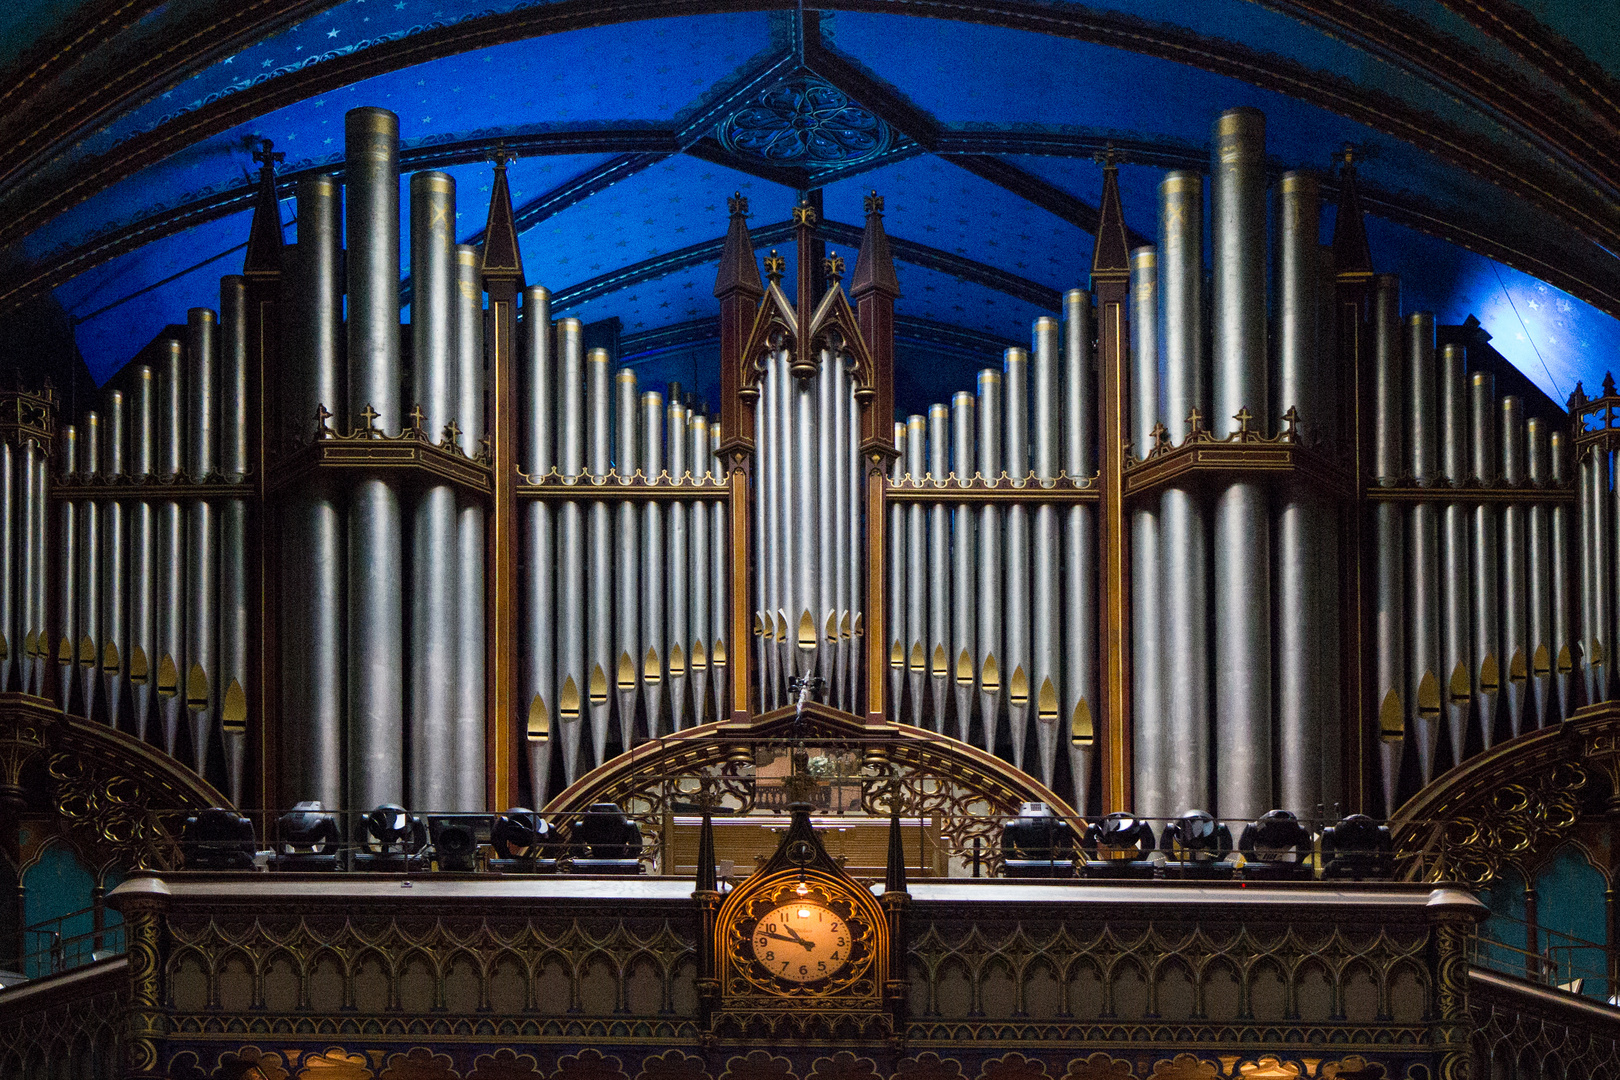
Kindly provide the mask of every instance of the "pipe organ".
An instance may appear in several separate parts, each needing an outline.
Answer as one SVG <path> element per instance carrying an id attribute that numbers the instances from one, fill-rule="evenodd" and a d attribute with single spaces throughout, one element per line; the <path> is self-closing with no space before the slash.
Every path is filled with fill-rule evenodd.
<path id="1" fill-rule="evenodd" d="M 1398 280 L 1372 272 L 1351 160 L 1337 173 L 1334 243 L 1321 244 L 1322 180 L 1303 171 L 1268 172 L 1263 115 L 1237 108 L 1215 122 L 1208 171 L 1170 170 L 1157 186 L 1156 237 L 1131 245 L 1110 160 L 1089 290 L 1075 289 L 969 385 L 900 416 L 893 402 L 893 318 L 901 292 L 875 194 L 847 292 L 843 258 L 819 256 L 815 211 L 795 211 L 795 277 L 774 250 L 759 267 L 742 198 L 733 199 L 719 270 L 721 401 L 645 383 L 523 275 L 502 161 L 482 247 L 457 244 L 455 181 L 431 170 L 404 183 L 409 235 L 402 237 L 398 118 L 364 107 L 348 113 L 343 174 L 297 181 L 297 242 L 285 245 L 269 148 L 243 273 L 221 279 L 218 310 L 194 309 L 70 417 L 50 389 L 0 394 L 0 669 L 4 685 L 149 743 L 206 776 L 237 804 L 465 811 L 550 798 L 608 760 L 667 734 L 815 701 L 867 720 L 918 725 L 1006 759 L 1088 812 L 1100 807 L 1168 819 L 1196 806 L 1237 822 L 1280 806 L 1312 819 L 1364 807 L 1380 814 L 1473 753 L 1613 697 L 1620 504 L 1615 491 L 1620 395 L 1574 393 L 1568 414 L 1510 387 L 1426 312 L 1403 312 Z"/>

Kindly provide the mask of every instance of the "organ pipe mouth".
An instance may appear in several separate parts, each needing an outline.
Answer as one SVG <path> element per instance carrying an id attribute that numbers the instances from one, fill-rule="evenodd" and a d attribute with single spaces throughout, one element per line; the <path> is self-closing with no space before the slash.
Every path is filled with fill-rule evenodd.
<path id="1" fill-rule="evenodd" d="M 549 738 L 550 728 L 549 714 L 546 707 L 539 694 L 535 694 L 530 704 L 527 727 L 527 736 L 532 741 L 544 741 Z"/>
<path id="2" fill-rule="evenodd" d="M 1400 694 L 1392 688 L 1385 696 L 1379 715 L 1380 736 L 1386 740 L 1398 740 L 1404 736 L 1404 714 Z"/>
<path id="3" fill-rule="evenodd" d="M 1074 746 L 1080 748 L 1088 748 L 1092 746 L 1095 738 L 1093 717 L 1088 703 L 1082 698 L 1076 705 L 1071 717 L 1071 741 Z"/>

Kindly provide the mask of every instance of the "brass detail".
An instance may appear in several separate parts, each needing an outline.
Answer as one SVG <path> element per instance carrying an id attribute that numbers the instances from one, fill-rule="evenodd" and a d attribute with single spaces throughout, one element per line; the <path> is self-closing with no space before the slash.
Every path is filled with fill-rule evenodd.
<path id="1" fill-rule="evenodd" d="M 892 643 L 890 650 L 889 661 L 889 665 L 894 668 L 902 668 L 905 664 L 905 652 L 902 644 L 899 639 L 895 639 Z"/>
<path id="2" fill-rule="evenodd" d="M 1000 687 L 1000 677 L 998 665 L 993 653 L 986 656 L 981 677 L 981 688 L 987 692 L 997 692 Z"/>
<path id="3" fill-rule="evenodd" d="M 74 652 L 72 644 L 68 638 L 64 636 L 59 643 L 57 659 L 59 663 L 66 664 L 71 664 L 74 659 Z"/>
<path id="4" fill-rule="evenodd" d="M 1539 678 L 1548 677 L 1551 673 L 1551 658 L 1550 651 L 1545 643 L 1537 646 L 1533 655 L 1531 665 L 1531 670 L 1534 677 Z"/>
<path id="5" fill-rule="evenodd" d="M 704 642 L 700 639 L 694 639 L 691 652 L 691 666 L 695 669 L 705 669 L 708 665 Z"/>
<path id="6" fill-rule="evenodd" d="M 1427 670 L 1420 682 L 1417 695 L 1417 715 L 1424 719 L 1438 718 L 1441 708 L 1439 685 L 1433 670 Z"/>
<path id="7" fill-rule="evenodd" d="M 808 609 L 802 609 L 798 624 L 797 644 L 800 649 L 813 650 L 816 646 L 816 627 L 815 622 Z"/>
<path id="8" fill-rule="evenodd" d="M 1509 682 L 1516 684 L 1526 682 L 1529 676 L 1524 650 L 1522 647 L 1515 650 L 1509 665 Z"/>
<path id="9" fill-rule="evenodd" d="M 1595 666 L 1603 664 L 1605 658 L 1603 646 L 1599 639 L 1595 638 L 1591 640 L 1588 655 L 1588 662 L 1590 666 Z"/>
<path id="10" fill-rule="evenodd" d="M 1472 697 L 1472 689 L 1468 673 L 1464 664 L 1460 660 L 1452 672 L 1449 685 L 1449 703 L 1458 706 L 1466 705 Z"/>
<path id="11" fill-rule="evenodd" d="M 224 731 L 241 733 L 246 731 L 247 711 L 247 702 L 245 694 L 239 682 L 233 678 L 227 688 L 221 707 L 221 721 Z"/>
<path id="12" fill-rule="evenodd" d="M 914 642 L 910 651 L 909 664 L 910 670 L 917 672 L 925 671 L 926 660 L 923 648 L 920 642 Z"/>
<path id="13" fill-rule="evenodd" d="M 206 709 L 209 703 L 209 681 L 200 664 L 193 663 L 188 672 L 186 690 L 186 704 L 188 708 L 197 710 Z"/>
<path id="14" fill-rule="evenodd" d="M 966 686 L 971 684 L 973 680 L 973 663 L 969 651 L 964 648 L 958 656 L 956 667 L 956 680 L 959 685 Z"/>
<path id="15" fill-rule="evenodd" d="M 115 642 L 108 641 L 103 648 L 102 669 L 106 674 L 116 674 L 121 668 L 121 658 Z"/>
<path id="16" fill-rule="evenodd" d="M 550 735 L 550 724 L 549 715 L 545 704 L 538 693 L 533 696 L 529 709 L 527 725 L 527 737 L 533 741 L 545 741 Z"/>
<path id="17" fill-rule="evenodd" d="M 617 686 L 622 691 L 633 690 L 636 684 L 636 673 L 633 659 L 627 651 L 621 651 L 617 666 Z"/>
<path id="18" fill-rule="evenodd" d="M 1398 740 L 1404 736 L 1404 712 L 1399 692 L 1392 688 L 1386 694 L 1380 709 L 1379 718 L 1380 736 L 1387 740 Z"/>
<path id="19" fill-rule="evenodd" d="M 852 637 L 852 629 L 850 615 L 846 609 L 842 615 L 840 629 L 841 635 L 843 639 L 847 640 Z"/>
<path id="20" fill-rule="evenodd" d="M 1570 648 L 1567 644 L 1559 650 L 1557 661 L 1557 670 L 1559 674 L 1569 674 L 1573 671 L 1574 665 Z"/>
<path id="21" fill-rule="evenodd" d="M 559 717 L 563 724 L 579 720 L 581 701 L 578 687 L 572 675 L 567 676 L 559 694 Z"/>
<path id="22" fill-rule="evenodd" d="M 1029 679 L 1024 666 L 1021 664 L 1016 666 L 1009 684 L 1009 699 L 1013 707 L 1027 705 L 1030 694 Z"/>
<path id="23" fill-rule="evenodd" d="M 79 639 L 77 659 L 80 664 L 86 666 L 93 666 L 96 661 L 96 649 L 94 641 L 87 632 Z"/>
<path id="24" fill-rule="evenodd" d="M 714 665 L 718 667 L 727 666 L 727 656 L 725 644 L 723 640 L 716 640 L 711 651 L 711 659 Z"/>
<path id="25" fill-rule="evenodd" d="M 776 614 L 775 619 L 775 640 L 779 642 L 785 642 L 788 637 L 787 621 L 784 613 L 779 610 Z"/>
<path id="26" fill-rule="evenodd" d="M 931 667 L 931 675 L 935 678 L 946 678 L 949 673 L 949 661 L 943 645 L 936 645 L 932 658 Z"/>
<path id="27" fill-rule="evenodd" d="M 173 658 L 165 653 L 159 662 L 157 689 L 160 696 L 175 696 L 179 690 L 179 674 Z"/>
<path id="28" fill-rule="evenodd" d="M 147 656 L 138 644 L 132 648 L 129 665 L 129 677 L 131 682 L 136 685 L 145 685 L 149 677 L 149 669 Z"/>
<path id="29" fill-rule="evenodd" d="M 589 682 L 589 698 L 592 705 L 599 706 L 607 703 L 609 690 L 606 676 L 600 663 L 595 663 L 593 667 Z"/>
<path id="30" fill-rule="evenodd" d="M 1500 689 L 1500 673 L 1498 663 L 1494 655 L 1488 653 L 1480 665 L 1480 689 L 1483 694 L 1496 694 Z"/>
<path id="31" fill-rule="evenodd" d="M 829 612 L 826 621 L 825 632 L 826 640 L 830 642 L 836 642 L 839 638 L 837 612 Z"/>
<path id="32" fill-rule="evenodd" d="M 668 657 L 668 665 L 669 673 L 672 678 L 684 676 L 686 672 L 686 662 L 685 655 L 679 643 L 672 644 Z"/>
<path id="33" fill-rule="evenodd" d="M 659 658 L 655 647 L 649 647 L 644 659 L 643 670 L 643 678 L 647 683 L 655 684 L 661 681 L 662 675 Z"/>
<path id="34" fill-rule="evenodd" d="M 1071 741 L 1075 747 L 1089 747 L 1093 745 L 1095 734 L 1094 722 L 1090 706 L 1083 697 L 1076 705 L 1071 718 Z"/>
<path id="35" fill-rule="evenodd" d="M 759 613 L 755 613 L 754 618 L 754 635 L 757 637 L 764 637 L 767 633 L 762 617 Z"/>
<path id="36" fill-rule="evenodd" d="M 1037 698 L 1037 720 L 1043 723 L 1055 723 L 1059 712 L 1057 691 L 1050 677 L 1043 680 Z"/>

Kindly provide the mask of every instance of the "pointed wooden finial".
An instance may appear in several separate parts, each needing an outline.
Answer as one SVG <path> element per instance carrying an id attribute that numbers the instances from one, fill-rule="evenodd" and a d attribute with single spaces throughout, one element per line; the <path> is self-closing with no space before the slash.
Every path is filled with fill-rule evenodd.
<path id="1" fill-rule="evenodd" d="M 865 200 L 866 219 L 864 231 L 851 284 L 851 295 L 858 299 L 867 293 L 877 292 L 893 298 L 900 297 L 900 290 L 888 239 L 882 221 L 884 201 L 874 190 Z"/>
<path id="2" fill-rule="evenodd" d="M 1092 270 L 1093 288 L 1100 274 L 1104 279 L 1115 278 L 1126 281 L 1129 275 L 1129 241 L 1124 220 L 1118 185 L 1116 151 L 1110 143 L 1107 149 L 1096 158 L 1104 166 L 1104 185 L 1094 248 Z"/>
<path id="3" fill-rule="evenodd" d="M 905 892 L 907 887 L 903 840 L 899 814 L 900 801 L 897 789 L 891 797 L 885 892 Z"/>
<path id="4" fill-rule="evenodd" d="M 1353 146 L 1347 143 L 1340 155 L 1339 194 L 1332 246 L 1336 276 L 1341 279 L 1371 276 L 1374 270 L 1363 218 L 1363 211 L 1356 176 Z"/>
<path id="5" fill-rule="evenodd" d="M 492 280 L 510 281 L 520 291 L 525 283 L 522 260 L 507 174 L 507 164 L 517 156 L 499 143 L 490 154 L 495 167 L 488 216 L 483 245 L 481 274 L 486 284 Z"/>
<path id="6" fill-rule="evenodd" d="M 279 200 L 276 194 L 275 166 L 286 158 L 283 153 L 275 152 L 271 141 L 265 138 L 253 153 L 253 158 L 260 166 L 253 216 L 247 248 L 244 258 L 243 273 L 248 276 L 279 274 L 284 238 Z"/>
<path id="7" fill-rule="evenodd" d="M 698 892 L 715 892 L 718 888 L 711 800 L 706 790 L 702 799 L 702 814 L 697 862 L 695 887 Z"/>
<path id="8" fill-rule="evenodd" d="M 740 293 L 757 300 L 764 292 L 755 260 L 754 251 L 745 218 L 749 211 L 747 199 L 738 193 L 728 200 L 730 219 L 713 292 L 717 299 Z"/>

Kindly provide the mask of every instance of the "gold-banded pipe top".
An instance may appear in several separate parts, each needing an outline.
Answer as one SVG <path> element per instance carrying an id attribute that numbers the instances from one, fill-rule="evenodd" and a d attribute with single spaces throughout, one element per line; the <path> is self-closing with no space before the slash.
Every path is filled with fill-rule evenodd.
<path id="1" fill-rule="evenodd" d="M 1472 385 L 1480 387 L 1490 388 L 1494 386 L 1494 377 L 1491 373 L 1482 371 L 1471 372 L 1471 379 Z M 1460 346 L 1452 345 L 1446 345 L 1447 350 L 1460 349 Z"/>
<path id="2" fill-rule="evenodd" d="M 142 381 L 152 381 L 155 377 L 153 370 L 149 365 L 140 365 L 135 370 L 135 378 Z"/>
<path id="3" fill-rule="evenodd" d="M 1237 107 L 1222 112 L 1215 123 L 1215 133 L 1218 138 L 1226 139 L 1247 134 L 1257 136 L 1263 140 L 1265 128 L 1265 115 L 1260 110 L 1252 107 Z"/>
<path id="4" fill-rule="evenodd" d="M 481 263 L 479 248 L 473 245 L 460 244 L 456 246 L 455 250 L 457 262 L 463 265 L 478 267 Z"/>
<path id="5" fill-rule="evenodd" d="M 1283 193 L 1294 194 L 1316 194 L 1319 190 L 1319 183 L 1317 177 L 1312 173 L 1304 171 L 1288 171 L 1283 174 L 1280 180 L 1280 189 Z"/>
<path id="6" fill-rule="evenodd" d="M 1058 320 L 1051 316 L 1047 316 L 1043 315 L 1035 319 L 1033 326 L 1034 331 L 1038 332 L 1043 327 L 1050 327 L 1054 329 L 1058 326 Z"/>
<path id="7" fill-rule="evenodd" d="M 1434 313 L 1426 311 L 1420 311 L 1409 314 L 1406 321 L 1410 326 L 1419 327 L 1426 325 L 1432 325 L 1434 318 Z"/>
<path id="8" fill-rule="evenodd" d="M 1202 193 L 1202 175 L 1194 170 L 1173 170 L 1165 174 L 1159 185 L 1159 191 L 1164 195 Z"/>
<path id="9" fill-rule="evenodd" d="M 907 417 L 906 425 L 908 429 L 914 427 L 920 429 L 924 429 L 926 425 L 926 418 L 920 414 L 912 414 Z"/>
<path id="10" fill-rule="evenodd" d="M 587 357 L 587 363 L 594 363 L 607 364 L 611 362 L 611 358 L 607 349 L 602 347 L 597 347 L 589 350 Z"/>
<path id="11" fill-rule="evenodd" d="M 980 387 L 988 385 L 998 384 L 1001 379 L 1001 373 L 994 369 L 986 368 L 979 371 L 977 377 L 977 381 Z"/>
<path id="12" fill-rule="evenodd" d="M 345 129 L 349 132 L 367 132 L 397 136 L 399 129 L 399 120 L 397 115 L 391 111 L 377 106 L 362 106 L 347 111 L 345 115 Z"/>
<path id="13" fill-rule="evenodd" d="M 949 416 L 949 408 L 943 403 L 930 404 L 929 411 L 929 416 Z"/>
<path id="14" fill-rule="evenodd" d="M 534 303 L 544 303 L 549 305 L 551 294 L 547 287 L 538 284 L 526 286 L 523 293 L 525 304 Z"/>
<path id="15" fill-rule="evenodd" d="M 1130 251 L 1130 263 L 1132 270 L 1156 268 L 1156 248 L 1152 245 L 1145 245 Z"/>
<path id="16" fill-rule="evenodd" d="M 622 369 L 616 373 L 615 379 L 619 383 L 624 384 L 635 385 L 637 381 L 636 373 L 630 369 Z"/>
<path id="17" fill-rule="evenodd" d="M 1464 351 L 1463 346 L 1455 343 L 1449 343 L 1442 346 L 1439 351 L 1442 358 L 1447 359 L 1455 358 L 1460 359 L 1464 358 Z"/>
<path id="18" fill-rule="evenodd" d="M 1004 366 L 1009 367 L 1029 364 L 1029 351 L 1021 347 L 1010 347 L 1004 351 Z"/>
<path id="19" fill-rule="evenodd" d="M 307 186 L 317 189 L 321 189 L 324 194 L 335 194 L 341 185 L 337 177 L 330 174 L 318 174 L 300 179 L 297 186 L 300 190 Z"/>
<path id="20" fill-rule="evenodd" d="M 662 409 L 663 399 L 662 392 L 654 390 L 649 390 L 641 392 L 641 400 L 644 406 L 656 406 Z"/>
<path id="21" fill-rule="evenodd" d="M 1065 305 L 1078 304 L 1083 304 L 1089 302 L 1090 296 L 1089 291 L 1079 288 L 1073 288 L 1064 293 L 1064 297 Z"/>
<path id="22" fill-rule="evenodd" d="M 1392 290 L 1398 291 L 1400 286 L 1400 279 L 1398 275 L 1389 273 L 1381 273 L 1374 276 L 1374 288 L 1379 291 Z"/>
<path id="23" fill-rule="evenodd" d="M 974 396 L 971 391 L 961 390 L 953 393 L 952 398 L 952 404 L 953 408 L 959 406 L 971 407 L 974 402 Z"/>
<path id="24" fill-rule="evenodd" d="M 216 315 L 213 310 L 205 307 L 196 307 L 188 310 L 188 321 L 193 320 L 205 323 L 210 323 L 216 321 Z"/>
<path id="25" fill-rule="evenodd" d="M 438 170 L 428 170 L 412 174 L 410 181 L 412 190 L 422 189 L 432 193 L 455 194 L 455 181 L 449 174 Z"/>

